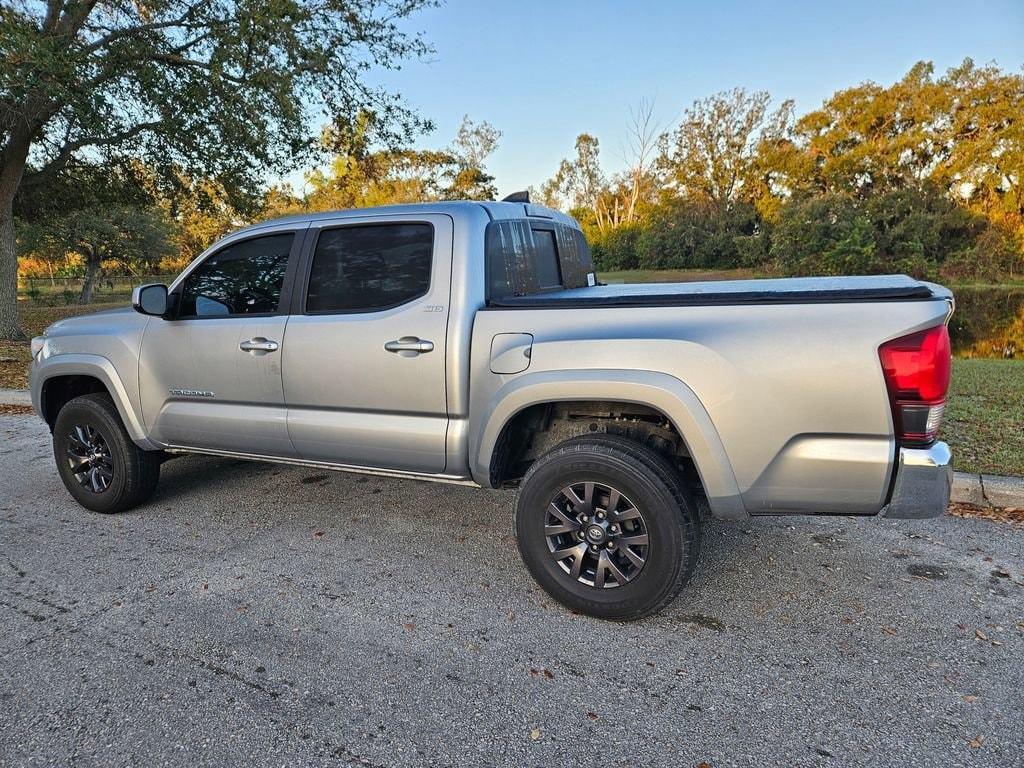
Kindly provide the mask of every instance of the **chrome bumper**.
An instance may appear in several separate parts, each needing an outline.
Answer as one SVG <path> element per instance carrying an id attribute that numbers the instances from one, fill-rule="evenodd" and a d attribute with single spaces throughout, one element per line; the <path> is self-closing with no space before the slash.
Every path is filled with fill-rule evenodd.
<path id="1" fill-rule="evenodd" d="M 880 512 L 881 516 L 893 518 L 920 519 L 937 517 L 944 514 L 949 502 L 953 476 L 950 449 L 946 443 L 937 442 L 928 448 L 901 448 L 899 452 L 895 483 L 890 501 Z"/>

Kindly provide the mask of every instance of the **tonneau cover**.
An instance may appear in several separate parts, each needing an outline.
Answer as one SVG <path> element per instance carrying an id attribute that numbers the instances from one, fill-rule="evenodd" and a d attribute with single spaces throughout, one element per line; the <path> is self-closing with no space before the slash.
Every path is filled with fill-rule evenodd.
<path id="1" fill-rule="evenodd" d="M 609 284 L 489 299 L 488 306 L 506 308 L 639 307 L 664 306 L 795 303 L 864 302 L 925 300 L 937 297 L 931 285 L 905 275 L 820 277 L 677 283 Z"/>

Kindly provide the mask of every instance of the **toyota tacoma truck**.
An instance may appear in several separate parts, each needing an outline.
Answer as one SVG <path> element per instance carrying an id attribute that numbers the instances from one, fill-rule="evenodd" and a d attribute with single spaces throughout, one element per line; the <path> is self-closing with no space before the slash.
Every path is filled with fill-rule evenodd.
<path id="1" fill-rule="evenodd" d="M 904 276 L 781 279 L 677 284 L 600 284 L 583 234 L 572 217 L 519 199 L 511 202 L 450 202 L 303 215 L 251 226 L 228 236 L 197 258 L 170 286 L 152 284 L 135 289 L 131 307 L 60 321 L 32 342 L 31 392 L 34 408 L 51 428 L 57 469 L 70 494 L 86 509 L 113 514 L 140 505 L 154 492 L 162 462 L 175 453 L 197 453 L 518 491 L 514 527 L 524 564 L 549 594 L 575 611 L 614 620 L 635 619 L 659 610 L 676 596 L 695 569 L 703 519 L 742 520 L 762 515 L 801 514 L 921 518 L 943 514 L 952 478 L 950 449 L 937 438 L 949 381 L 951 292 Z"/>

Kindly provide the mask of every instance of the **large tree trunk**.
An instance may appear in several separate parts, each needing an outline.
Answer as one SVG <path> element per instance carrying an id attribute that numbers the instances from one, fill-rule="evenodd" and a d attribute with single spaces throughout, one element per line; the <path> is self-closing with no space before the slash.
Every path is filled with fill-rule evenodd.
<path id="1" fill-rule="evenodd" d="M 0 340 L 22 341 L 26 338 L 19 324 L 17 304 L 17 259 L 13 212 L 14 199 L 22 179 L 30 143 L 29 133 L 20 128 L 12 134 L 0 153 Z"/>
<path id="2" fill-rule="evenodd" d="M 20 341 L 26 338 L 20 327 L 17 306 L 17 259 L 15 241 L 13 214 L 13 193 L 8 195 L 0 188 L 0 340 L 9 340 Z"/>
<path id="3" fill-rule="evenodd" d="M 101 265 L 100 255 L 92 251 L 88 256 L 86 267 L 85 275 L 78 303 L 84 305 L 91 303 L 94 286 L 100 271 Z"/>

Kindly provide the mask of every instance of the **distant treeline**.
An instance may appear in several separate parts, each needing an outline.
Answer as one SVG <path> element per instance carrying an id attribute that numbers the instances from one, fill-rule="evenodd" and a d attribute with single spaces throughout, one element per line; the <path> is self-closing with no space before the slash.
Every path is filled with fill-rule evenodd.
<path id="1" fill-rule="evenodd" d="M 967 61 L 937 78 L 930 63 L 918 63 L 898 82 L 886 88 L 870 82 L 837 92 L 818 109 L 797 118 L 790 101 L 772 109 L 770 95 L 737 89 L 694 103 L 679 124 L 666 129 L 656 124 L 654 104 L 644 103 L 631 113 L 627 170 L 609 177 L 602 171 L 598 140 L 587 133 L 577 137 L 575 157 L 563 161 L 553 178 L 536 191 L 541 201 L 571 210 L 584 226 L 601 270 L 754 267 L 763 272 L 796 275 L 900 272 L 952 280 L 996 280 L 1024 273 L 1024 77 Z"/>

